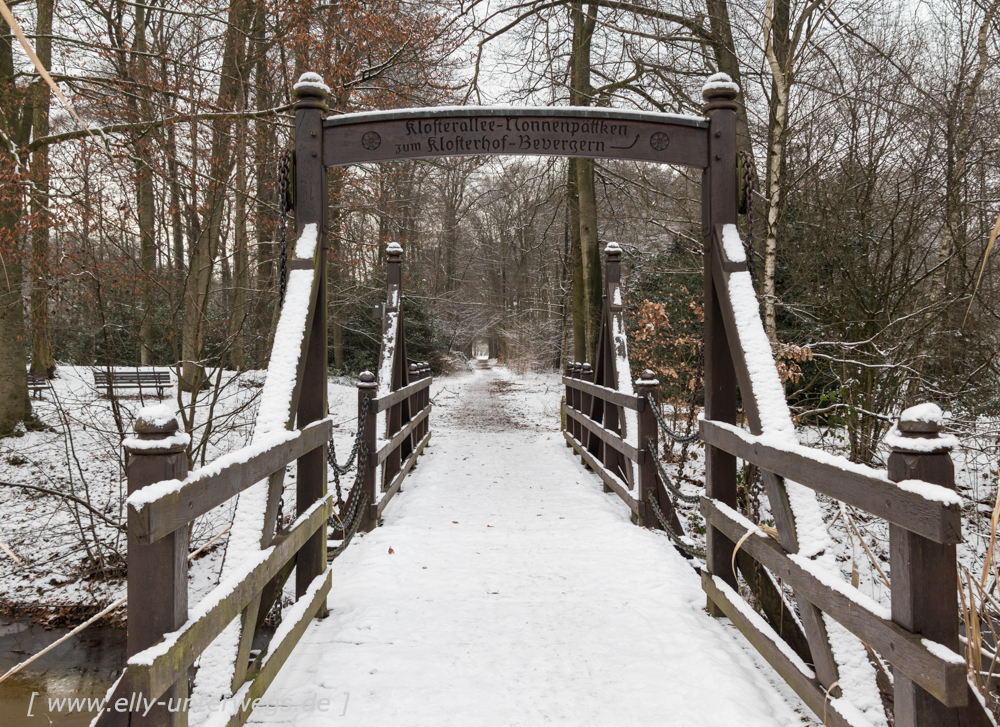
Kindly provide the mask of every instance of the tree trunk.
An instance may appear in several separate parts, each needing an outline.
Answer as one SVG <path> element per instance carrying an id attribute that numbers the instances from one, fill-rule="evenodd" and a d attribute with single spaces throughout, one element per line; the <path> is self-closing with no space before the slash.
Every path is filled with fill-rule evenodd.
<path id="1" fill-rule="evenodd" d="M 581 245 L 577 165 L 577 159 L 569 157 L 567 167 L 567 189 L 571 238 L 571 257 L 573 272 L 572 307 L 572 324 L 574 346 L 573 350 L 574 362 L 586 361 L 587 351 L 586 345 L 588 308 L 587 310 L 584 283 L 584 272 Z"/>
<path id="2" fill-rule="evenodd" d="M 153 169 L 141 158 L 137 163 L 137 185 L 138 219 L 140 238 L 140 253 L 143 276 L 140 285 L 142 303 L 141 307 L 140 338 L 140 360 L 142 366 L 150 366 L 153 362 L 152 348 L 155 335 L 153 323 L 153 284 L 152 277 L 155 272 L 156 258 L 156 229 Z"/>
<path id="3" fill-rule="evenodd" d="M 230 120 L 217 117 L 212 124 L 212 138 L 208 182 L 201 228 L 195 241 L 186 291 L 183 329 L 182 366 L 179 387 L 186 391 L 198 391 L 205 383 L 204 370 L 201 360 L 203 350 L 207 310 L 215 259 L 218 253 L 226 191 L 226 185 L 233 163 L 230 134 Z M 232 111 L 237 105 L 241 90 L 240 63 L 243 57 L 250 16 L 245 0 L 230 0 L 217 104 L 219 111 Z"/>
<path id="4" fill-rule="evenodd" d="M 247 293 L 249 285 L 249 271 L 247 229 L 247 203 L 246 194 L 247 188 L 245 155 L 242 151 L 246 144 L 246 121 L 242 118 L 238 122 L 237 144 L 241 151 L 236 155 L 237 183 L 234 220 L 233 301 L 230 324 L 231 342 L 229 359 L 231 368 L 238 371 L 245 368 L 245 344 L 244 329 L 247 317 Z"/>
<path id="5" fill-rule="evenodd" d="M 32 249 L 30 273 L 31 289 L 31 372 L 44 374 L 51 379 L 55 369 L 49 325 L 49 183 L 50 173 L 47 147 L 40 147 L 32 153 L 31 172 L 34 183 L 34 192 L 31 197 L 31 245 Z M 37 24 L 36 52 L 41 63 L 48 71 L 51 67 L 52 29 L 53 22 L 54 0 L 40 0 L 37 4 Z M 40 78 L 34 90 L 36 94 L 33 116 L 33 136 L 36 140 L 49 134 L 50 90 Z"/>
<path id="6" fill-rule="evenodd" d="M 575 165 L 578 199 L 578 225 L 580 244 L 580 263 L 582 279 L 582 301 L 580 310 L 584 324 L 584 356 L 578 360 L 594 363 L 601 315 L 603 291 L 598 232 L 596 190 L 594 179 L 595 164 L 593 159 L 580 159 L 575 160 Z M 585 16 L 582 0 L 571 2 L 573 26 L 573 49 L 571 73 L 570 104 L 576 106 L 590 106 L 592 102 L 591 69 L 591 42 L 596 24 L 598 8 L 596 4 L 589 4 Z"/>
<path id="7" fill-rule="evenodd" d="M 776 303 L 776 267 L 779 223 L 784 203 L 783 195 L 785 155 L 785 145 L 789 115 L 789 101 L 792 72 L 788 52 L 790 17 L 790 0 L 774 0 L 768 9 L 772 14 L 770 25 L 770 38 L 767 42 L 767 55 L 772 77 L 768 137 L 768 151 L 766 181 L 768 194 L 766 224 L 764 285 L 764 325 L 767 336 L 773 342 L 777 342 Z"/>

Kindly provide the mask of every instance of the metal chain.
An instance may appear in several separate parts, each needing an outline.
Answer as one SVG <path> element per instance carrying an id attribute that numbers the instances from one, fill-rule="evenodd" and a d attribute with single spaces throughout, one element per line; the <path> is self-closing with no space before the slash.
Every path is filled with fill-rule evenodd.
<path id="1" fill-rule="evenodd" d="M 291 151 L 286 148 L 282 153 L 279 168 L 279 200 L 280 204 L 279 227 L 279 307 L 283 307 L 287 283 L 287 226 L 289 206 L 288 201 L 288 181 Z"/>
<path id="2" fill-rule="evenodd" d="M 647 438 L 646 442 L 647 448 L 647 454 L 652 457 L 658 472 L 667 489 L 673 494 L 676 499 L 689 504 L 698 504 L 701 496 L 684 494 L 671 480 L 663 467 L 662 463 L 657 455 L 656 449 L 656 442 L 651 438 Z"/>
<path id="3" fill-rule="evenodd" d="M 704 334 L 700 342 L 698 363 L 695 382 L 692 388 L 687 420 L 689 433 L 691 431 L 696 414 L 697 397 L 704 384 L 704 367 L 705 347 Z M 688 458 L 688 446 L 690 442 L 683 442 L 677 478 L 679 482 L 684 480 L 684 471 Z"/>
<path id="4" fill-rule="evenodd" d="M 327 523 L 336 533 L 339 525 L 343 527 L 343 538 L 341 544 L 327 550 L 328 561 L 334 559 L 345 551 L 357 531 L 369 499 L 369 494 L 362 491 L 362 480 L 365 467 L 368 457 L 368 445 L 366 441 L 361 446 L 359 452 L 358 466 L 354 484 L 348 498 L 349 506 L 344 518 L 340 518 L 340 522 L 335 524 L 336 519 L 332 514 Z"/>
<path id="5" fill-rule="evenodd" d="M 748 271 L 752 282 L 756 279 L 753 242 L 754 216 L 753 200 L 755 171 L 753 160 L 749 152 L 744 151 L 739 153 L 743 161 L 743 178 L 746 209 L 747 238 L 746 242 Z"/>
<path id="6" fill-rule="evenodd" d="M 668 523 L 664 514 L 655 498 L 651 498 L 649 502 L 657 519 L 665 533 L 676 547 L 684 553 L 693 557 L 701 559 L 705 559 L 706 555 L 704 550 L 683 541 L 680 536 L 674 532 L 672 526 Z"/>
<path id="7" fill-rule="evenodd" d="M 350 471 L 353 462 L 359 450 L 365 422 L 367 417 L 370 404 L 370 397 L 366 396 L 362 403 L 361 411 L 358 418 L 358 425 L 352 449 L 344 464 L 340 464 L 336 461 L 334 440 L 332 435 L 328 443 L 327 458 L 328 464 L 333 470 L 337 496 L 337 502 L 338 508 L 344 504 L 339 476 Z"/>
<path id="8" fill-rule="evenodd" d="M 653 399 L 647 393 L 646 400 L 653 412 L 657 422 L 664 434 L 676 442 L 681 443 L 690 443 L 700 438 L 700 433 L 697 431 L 686 436 L 682 436 L 671 429 L 662 417 L 658 407 Z M 689 427 L 690 425 L 690 417 L 689 419 Z"/>

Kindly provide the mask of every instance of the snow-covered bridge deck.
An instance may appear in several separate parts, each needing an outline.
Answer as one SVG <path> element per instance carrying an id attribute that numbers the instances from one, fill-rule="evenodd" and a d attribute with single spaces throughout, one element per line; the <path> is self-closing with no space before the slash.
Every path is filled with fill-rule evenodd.
<path id="1" fill-rule="evenodd" d="M 559 433 L 554 392 L 526 391 L 524 380 L 507 381 L 503 371 L 489 370 L 434 384 L 435 427 L 432 445 L 385 515 L 385 525 L 358 539 L 334 564 L 329 618 L 312 624 L 249 721 L 269 725 L 514 725 L 556 722 L 577 725 L 665 724 L 685 726 L 801 725 L 806 709 L 725 621 L 708 617 L 698 575 L 662 534 L 630 525 L 628 510 L 616 496 L 603 494 L 598 476 L 585 472 Z M 305 711 L 301 705 L 319 705 L 327 699 L 326 711 Z"/>

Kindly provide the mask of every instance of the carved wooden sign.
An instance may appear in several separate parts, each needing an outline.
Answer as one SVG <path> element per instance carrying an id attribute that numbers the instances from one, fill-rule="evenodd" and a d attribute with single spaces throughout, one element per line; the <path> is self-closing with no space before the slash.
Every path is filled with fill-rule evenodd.
<path id="1" fill-rule="evenodd" d="M 329 166 L 447 156 L 508 155 L 568 156 L 617 159 L 673 164 L 701 168 L 708 167 L 708 122 L 700 117 L 589 108 L 559 107 L 518 108 L 504 107 L 453 107 L 379 112 L 367 112 L 327 118 L 324 123 L 324 165 Z"/>

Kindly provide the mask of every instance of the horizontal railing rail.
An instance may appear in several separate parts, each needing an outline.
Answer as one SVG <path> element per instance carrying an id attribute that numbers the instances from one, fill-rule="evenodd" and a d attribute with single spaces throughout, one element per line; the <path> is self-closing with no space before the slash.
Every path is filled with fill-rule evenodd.
<path id="1" fill-rule="evenodd" d="M 237 582 L 225 581 L 203 598 L 201 609 L 204 614 L 187 622 L 178 630 L 165 635 L 161 641 L 148 649 L 132 656 L 127 662 L 134 691 L 146 694 L 152 699 L 158 699 L 217 637 L 248 605 L 295 555 L 317 530 L 324 527 L 329 517 L 331 500 L 329 494 L 299 516 L 289 529 L 276 537 L 268 549 L 261 551 L 261 561 L 246 565 L 246 572 Z M 329 570 L 316 578 L 327 583 L 324 588 L 329 589 Z"/>
<path id="2" fill-rule="evenodd" d="M 846 583 L 841 584 L 811 571 L 809 559 L 787 553 L 777 541 L 761 532 L 753 523 L 724 504 L 703 496 L 701 503 L 701 511 L 706 520 L 735 542 L 741 542 L 741 549 L 825 613 L 829 615 L 871 647 L 883 655 L 885 659 L 938 699 L 948 706 L 960 706 L 966 703 L 967 682 L 965 661 L 959 658 L 941 657 L 920 635 L 912 633 L 893 623 L 887 609 Z M 754 534 L 743 539 L 748 532 Z"/>
<path id="3" fill-rule="evenodd" d="M 417 429 L 429 415 L 432 408 L 432 404 L 428 404 L 407 423 L 387 442 L 379 449 L 376 457 L 370 458 L 372 467 L 382 464 L 389 456 L 389 455 L 400 447 L 404 440 L 408 438 L 415 429 Z"/>
<path id="4" fill-rule="evenodd" d="M 637 448 L 626 441 L 618 434 L 606 428 L 583 413 L 565 406 L 564 410 L 568 418 L 572 419 L 593 435 L 637 464 L 644 464 L 645 452 Z"/>
<path id="5" fill-rule="evenodd" d="M 332 418 L 327 418 L 308 425 L 304 428 L 274 435 L 272 439 L 250 445 L 189 473 L 183 481 L 169 480 L 149 485 L 134 492 L 128 499 L 128 506 L 135 525 L 135 534 L 139 542 L 145 544 L 152 543 L 217 507 L 268 476 L 292 463 L 305 454 L 323 446 L 330 438 L 332 430 Z"/>
<path id="6" fill-rule="evenodd" d="M 956 493 L 941 486 L 928 483 L 916 483 L 909 489 L 888 479 L 885 473 L 809 447 L 779 441 L 771 442 L 755 436 L 736 426 L 716 421 L 700 420 L 700 430 L 704 442 L 754 464 L 762 469 L 787 478 L 939 543 L 950 544 L 961 542 L 961 499 Z"/>
<path id="7" fill-rule="evenodd" d="M 620 406 L 639 412 L 645 411 L 645 399 L 618 391 L 614 389 L 563 375 L 562 382 L 567 387 L 578 390 L 599 398 L 613 405 Z"/>
<path id="8" fill-rule="evenodd" d="M 430 386 L 432 380 L 430 376 L 419 380 L 379 398 L 374 400 L 374 412 L 379 413 L 384 411 Z"/>

